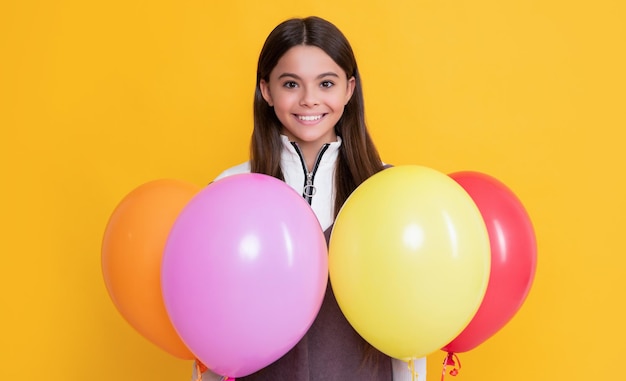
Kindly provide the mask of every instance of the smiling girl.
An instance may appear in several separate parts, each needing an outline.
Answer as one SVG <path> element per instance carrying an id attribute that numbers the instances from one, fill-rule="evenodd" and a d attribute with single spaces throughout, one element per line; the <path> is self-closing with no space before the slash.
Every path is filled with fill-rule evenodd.
<path id="1" fill-rule="evenodd" d="M 290 19 L 277 26 L 268 36 L 259 56 L 254 104 L 254 126 L 251 144 L 251 156 L 249 161 L 224 171 L 217 179 L 240 173 L 262 173 L 283 180 L 303 196 L 311 206 L 328 238 L 336 215 L 350 194 L 366 179 L 385 168 L 366 126 L 361 79 L 354 54 L 348 40 L 332 23 L 317 17 L 308 17 L 303 19 Z M 332 381 L 336 380 L 407 381 L 413 379 L 406 363 L 386 356 L 364 341 L 349 324 L 339 308 L 329 283 L 322 306 L 315 321 L 307 333 L 291 351 L 269 366 L 251 375 L 237 379 L 244 381 Z M 420 381 L 426 380 L 425 358 L 415 362 Z M 221 378 L 209 370 L 202 374 L 202 380 L 207 381 Z"/>

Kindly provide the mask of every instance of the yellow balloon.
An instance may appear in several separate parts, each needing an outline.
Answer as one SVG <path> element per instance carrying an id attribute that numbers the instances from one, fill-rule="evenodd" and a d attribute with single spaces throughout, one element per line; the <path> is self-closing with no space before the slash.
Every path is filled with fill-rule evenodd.
<path id="1" fill-rule="evenodd" d="M 433 353 L 455 338 L 470 322 L 480 305 L 486 290 L 490 271 L 490 248 L 487 230 L 479 210 L 467 192 L 449 176 L 429 168 L 413 165 L 391 167 L 371 177 L 359 186 L 348 199 L 338 214 L 330 240 L 329 253 L 330 280 L 338 303 L 346 318 L 359 334 L 372 345 L 389 356 L 407 361 Z"/>

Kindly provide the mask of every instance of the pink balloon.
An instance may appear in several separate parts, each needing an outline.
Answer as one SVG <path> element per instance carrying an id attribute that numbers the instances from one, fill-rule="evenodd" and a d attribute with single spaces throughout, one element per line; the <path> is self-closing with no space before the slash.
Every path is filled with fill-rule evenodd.
<path id="1" fill-rule="evenodd" d="M 258 174 L 239 174 L 222 179 L 211 184 L 197 194 L 180 213 L 168 237 L 162 267 L 162 286 L 165 305 L 173 325 L 183 341 L 198 359 L 215 373 L 232 377 L 243 377 L 263 368 L 283 356 L 303 337 L 313 322 L 321 306 L 328 279 L 327 248 L 322 230 L 312 210 L 303 198 L 284 182 L 270 176 Z"/>
<path id="2" fill-rule="evenodd" d="M 491 266 L 490 277 L 485 295 L 477 312 L 466 328 L 451 342 L 441 349 L 448 352 L 466 352 L 480 345 L 506 325 L 523 305 L 532 285 L 536 269 L 537 255 L 536 238 L 530 218 L 521 202 L 511 190 L 495 178 L 478 172 L 464 171 L 449 175 L 464 188 L 473 199 L 480 211 L 487 228 L 491 246 Z"/>

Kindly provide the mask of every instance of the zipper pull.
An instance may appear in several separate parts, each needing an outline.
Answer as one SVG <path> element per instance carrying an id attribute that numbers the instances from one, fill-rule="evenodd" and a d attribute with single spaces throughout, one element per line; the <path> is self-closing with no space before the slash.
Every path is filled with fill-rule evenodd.
<path id="1" fill-rule="evenodd" d="M 304 193 L 306 196 L 309 201 L 316 193 L 316 189 L 313 183 L 313 173 L 311 172 L 307 172 L 306 177 L 306 184 L 304 188 Z"/>

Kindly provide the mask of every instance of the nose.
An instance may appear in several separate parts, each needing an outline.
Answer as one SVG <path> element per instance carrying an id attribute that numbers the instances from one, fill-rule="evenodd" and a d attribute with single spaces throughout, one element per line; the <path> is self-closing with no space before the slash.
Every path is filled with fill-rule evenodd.
<path id="1" fill-rule="evenodd" d="M 311 107 L 319 105 L 320 103 L 319 97 L 317 91 L 313 88 L 308 87 L 303 89 L 302 96 L 300 100 L 300 105 L 306 107 Z"/>

